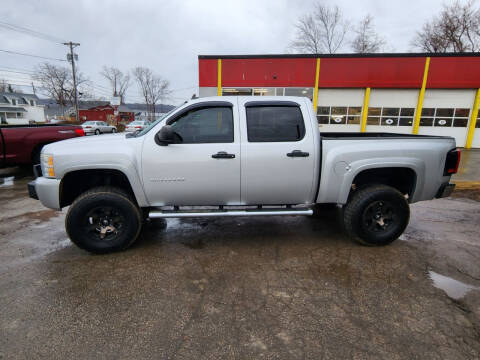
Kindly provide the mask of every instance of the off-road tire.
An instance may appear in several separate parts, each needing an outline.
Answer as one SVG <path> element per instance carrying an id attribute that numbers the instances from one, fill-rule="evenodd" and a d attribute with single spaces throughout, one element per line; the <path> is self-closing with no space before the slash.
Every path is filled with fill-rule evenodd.
<path id="1" fill-rule="evenodd" d="M 114 252 L 123 250 L 129 247 L 137 238 L 140 232 L 142 225 L 142 218 L 141 211 L 130 196 L 120 189 L 106 186 L 107 187 L 97 187 L 87 191 L 78 197 L 70 207 L 66 215 L 65 224 L 67 233 L 73 243 L 83 249 L 93 253 L 102 254 Z M 95 226 L 91 224 L 91 217 L 87 216 L 92 212 L 104 208 L 112 208 L 122 221 L 116 227 L 119 231 L 110 233 L 107 238 L 99 239 L 98 230 L 86 230 Z"/>
<path id="2" fill-rule="evenodd" d="M 361 244 L 369 246 L 379 246 L 388 245 L 399 237 L 408 225 L 410 213 L 409 205 L 404 195 L 394 188 L 384 185 L 373 185 L 361 189 L 355 192 L 344 207 L 343 212 L 343 225 L 348 235 Z M 390 207 L 392 220 L 385 228 L 371 221 L 370 216 L 372 207 L 379 206 L 377 204 L 383 205 L 379 207 L 381 208 L 386 204 Z M 373 226 L 376 230 L 370 230 Z"/>

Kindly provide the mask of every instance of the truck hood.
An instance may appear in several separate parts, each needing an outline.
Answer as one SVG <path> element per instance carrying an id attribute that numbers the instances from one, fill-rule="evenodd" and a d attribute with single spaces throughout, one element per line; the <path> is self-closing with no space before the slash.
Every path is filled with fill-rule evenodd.
<path id="1" fill-rule="evenodd" d="M 43 153 L 62 152 L 67 149 L 73 149 L 77 147 L 81 147 L 83 149 L 92 146 L 96 148 L 101 147 L 107 149 L 112 146 L 118 146 L 118 144 L 122 143 L 129 140 L 125 138 L 125 134 L 119 133 L 121 134 L 112 134 L 96 136 L 86 136 L 78 137 L 57 142 L 46 145 L 43 149 Z"/>

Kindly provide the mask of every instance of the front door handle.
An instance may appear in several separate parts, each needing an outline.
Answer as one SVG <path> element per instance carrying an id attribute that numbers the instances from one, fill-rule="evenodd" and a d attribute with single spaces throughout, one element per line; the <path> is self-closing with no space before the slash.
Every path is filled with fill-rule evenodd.
<path id="1" fill-rule="evenodd" d="M 304 152 L 300 150 L 293 150 L 292 152 L 288 153 L 287 154 L 288 157 L 308 157 L 309 155 L 309 153 L 308 152 Z"/>
<path id="2" fill-rule="evenodd" d="M 212 155 L 211 157 L 217 159 L 230 159 L 235 158 L 235 154 L 230 154 L 226 152 L 222 151 L 221 151 L 217 153 Z"/>

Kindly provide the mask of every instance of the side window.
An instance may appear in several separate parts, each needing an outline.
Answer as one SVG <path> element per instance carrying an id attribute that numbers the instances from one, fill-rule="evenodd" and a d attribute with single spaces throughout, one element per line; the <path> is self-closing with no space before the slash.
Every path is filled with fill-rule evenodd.
<path id="1" fill-rule="evenodd" d="M 305 127 L 301 111 L 299 107 L 291 106 L 260 106 L 256 107 L 246 107 L 248 142 L 280 142 L 299 141 L 305 136 Z"/>
<path id="2" fill-rule="evenodd" d="M 183 139 L 183 143 L 189 144 L 198 143 L 230 143 L 234 141 L 233 120 L 232 107 L 205 107 L 192 110 L 182 115 L 170 124 L 173 130 L 179 134 Z"/>

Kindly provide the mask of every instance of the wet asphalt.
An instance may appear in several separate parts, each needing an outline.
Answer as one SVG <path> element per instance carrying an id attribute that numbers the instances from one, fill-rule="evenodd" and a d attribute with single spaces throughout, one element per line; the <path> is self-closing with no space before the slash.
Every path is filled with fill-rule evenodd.
<path id="1" fill-rule="evenodd" d="M 87 359 L 297 359 L 344 358 L 367 359 L 480 359 L 480 202 L 462 198 L 441 199 L 412 205 L 411 222 L 404 235 L 390 246 L 379 248 L 364 247 L 349 241 L 338 225 L 335 212 L 326 212 L 325 218 L 294 217 L 191 219 L 156 221 L 145 227 L 137 243 L 127 251 L 108 255 L 92 255 L 70 244 L 64 229 L 64 213 L 46 209 L 38 202 L 27 197 L 26 184 L 30 177 L 18 174 L 0 187 L 0 359 L 64 358 Z"/>

